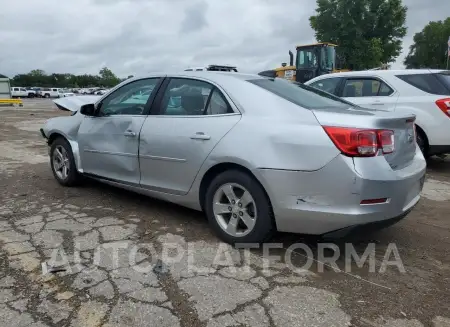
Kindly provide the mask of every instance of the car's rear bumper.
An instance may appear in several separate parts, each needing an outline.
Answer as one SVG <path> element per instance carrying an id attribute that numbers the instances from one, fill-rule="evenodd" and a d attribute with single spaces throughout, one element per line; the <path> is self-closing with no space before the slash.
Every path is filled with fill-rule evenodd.
<path id="1" fill-rule="evenodd" d="M 321 235 L 322 237 L 326 238 L 337 239 L 346 237 L 351 236 L 357 236 L 366 235 L 381 229 L 386 228 L 395 224 L 401 220 L 406 217 L 413 208 L 407 211 L 396 217 L 391 218 L 383 220 L 349 226 L 344 228 L 329 232 Z"/>
<path id="2" fill-rule="evenodd" d="M 278 231 L 319 235 L 369 223 L 380 222 L 406 216 L 419 200 L 425 174 L 426 162 L 421 153 L 417 151 L 414 159 L 410 165 L 401 170 L 393 171 L 383 156 L 372 158 L 351 158 L 339 155 L 324 167 L 319 170 L 311 172 L 289 171 L 266 169 L 259 170 L 258 174 L 269 195 L 275 216 Z M 362 200 L 380 199 L 387 198 L 388 202 L 379 204 L 361 204 Z"/>

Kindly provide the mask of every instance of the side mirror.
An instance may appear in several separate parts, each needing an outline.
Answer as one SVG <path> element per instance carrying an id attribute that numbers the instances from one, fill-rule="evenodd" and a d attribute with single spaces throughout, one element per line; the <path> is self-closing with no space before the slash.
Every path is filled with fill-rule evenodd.
<path id="1" fill-rule="evenodd" d="M 86 104 L 80 107 L 80 113 L 86 116 L 94 116 L 95 114 L 95 105 L 93 104 Z"/>

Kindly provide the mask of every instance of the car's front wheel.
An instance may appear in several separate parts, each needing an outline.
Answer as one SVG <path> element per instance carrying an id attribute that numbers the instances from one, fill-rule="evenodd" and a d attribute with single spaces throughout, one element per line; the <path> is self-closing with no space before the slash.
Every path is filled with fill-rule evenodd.
<path id="1" fill-rule="evenodd" d="M 74 158 L 70 144 L 65 139 L 61 138 L 57 138 L 51 145 L 50 154 L 50 159 L 51 167 L 53 174 L 56 179 L 61 185 L 68 186 L 73 186 L 79 183 L 81 177 L 78 173 L 76 167 Z"/>
<path id="2" fill-rule="evenodd" d="M 275 226 L 270 202 L 263 188 L 253 177 L 246 173 L 238 170 L 230 170 L 222 173 L 215 177 L 210 184 L 207 190 L 205 198 L 205 210 L 210 224 L 218 236 L 224 241 L 231 244 L 242 243 L 261 243 L 270 239 L 275 231 Z"/>

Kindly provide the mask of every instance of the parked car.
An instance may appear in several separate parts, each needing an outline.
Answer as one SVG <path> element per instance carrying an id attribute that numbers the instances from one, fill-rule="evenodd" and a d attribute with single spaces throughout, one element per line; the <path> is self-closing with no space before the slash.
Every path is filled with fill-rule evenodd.
<path id="1" fill-rule="evenodd" d="M 61 89 L 59 91 L 59 97 L 64 97 L 75 96 L 75 93 L 70 91 L 71 90 Z"/>
<path id="2" fill-rule="evenodd" d="M 96 95 L 103 95 L 109 91 L 108 89 L 100 89 L 98 90 L 97 90 L 93 93 Z"/>
<path id="3" fill-rule="evenodd" d="M 47 140 L 51 166 L 55 179 L 64 186 L 76 186 L 82 176 L 94 178 L 104 182 L 205 212 L 213 229 L 226 242 L 262 242 L 269 239 L 276 230 L 288 232 L 340 236 L 354 229 L 385 226 L 400 220 L 410 212 L 419 200 L 424 181 L 426 162 L 414 139 L 414 116 L 403 112 L 383 112 L 360 108 L 337 97 L 311 87 L 287 81 L 237 73 L 185 72 L 180 74 L 154 75 L 126 80 L 103 96 L 70 97 L 53 100 L 57 105 L 73 112 L 71 116 L 51 118 L 40 131 Z M 152 89 L 144 105 L 141 98 L 129 101 L 142 88 Z"/>
<path id="4" fill-rule="evenodd" d="M 34 98 L 36 95 L 36 91 L 24 88 L 25 87 L 11 87 L 11 96 L 12 98 L 16 98 L 20 97 L 21 98 L 25 97 L 30 98 Z"/>
<path id="5" fill-rule="evenodd" d="M 41 97 L 48 98 L 58 98 L 62 96 L 62 89 L 60 88 L 43 88 L 40 92 Z"/>
<path id="6" fill-rule="evenodd" d="M 424 70 L 393 70 L 361 71 L 323 75 L 310 80 L 306 84 L 339 96 L 362 107 L 386 111 L 393 111 L 407 114 L 412 113 L 416 115 L 417 143 L 426 156 L 450 153 L 450 71 L 422 69 Z"/>

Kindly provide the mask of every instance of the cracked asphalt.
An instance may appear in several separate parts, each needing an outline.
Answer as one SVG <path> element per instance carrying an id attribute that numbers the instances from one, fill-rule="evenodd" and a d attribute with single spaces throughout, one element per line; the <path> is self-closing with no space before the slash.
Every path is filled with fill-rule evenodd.
<path id="1" fill-rule="evenodd" d="M 55 181 L 50 170 L 47 147 L 38 130 L 47 118 L 68 114 L 54 108 L 48 99 L 25 100 L 24 108 L 0 108 L 0 326 L 31 327 L 58 326 L 82 327 L 187 326 L 219 327 L 238 326 L 284 326 L 331 327 L 338 326 L 397 327 L 450 327 L 450 214 L 450 159 L 431 159 L 421 202 L 407 218 L 392 227 L 370 235 L 359 235 L 359 239 L 351 244 L 361 256 L 370 243 L 374 246 L 375 272 L 367 261 L 362 267 L 346 258 L 344 244 L 338 244 L 341 251 L 336 263 L 340 270 L 313 260 L 310 269 L 301 269 L 309 259 L 302 251 L 286 251 L 293 244 L 304 241 L 315 253 L 323 241 L 298 235 L 280 234 L 272 241 L 280 244 L 270 249 L 270 258 L 264 255 L 264 249 L 236 249 L 222 243 L 213 235 L 203 214 L 92 181 L 75 188 L 64 188 Z M 405 271 L 394 265 L 382 268 L 387 249 L 393 245 Z"/>

